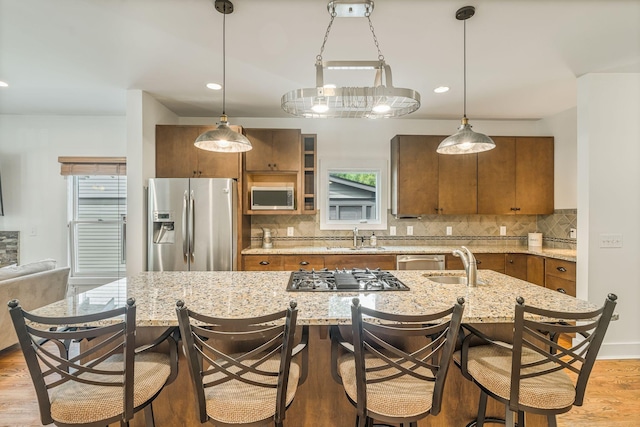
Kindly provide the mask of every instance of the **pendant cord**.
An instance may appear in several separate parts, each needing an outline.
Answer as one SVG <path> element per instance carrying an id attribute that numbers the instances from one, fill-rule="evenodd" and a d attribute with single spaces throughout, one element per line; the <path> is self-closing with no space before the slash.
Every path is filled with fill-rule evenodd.
<path id="1" fill-rule="evenodd" d="M 463 22 L 463 94 L 463 117 L 466 118 L 466 19 Z"/>
<path id="2" fill-rule="evenodd" d="M 222 115 L 225 116 L 226 114 L 226 24 L 227 4 L 225 1 L 224 6 L 223 17 L 223 74 L 222 78 L 223 84 L 223 104 Z"/>

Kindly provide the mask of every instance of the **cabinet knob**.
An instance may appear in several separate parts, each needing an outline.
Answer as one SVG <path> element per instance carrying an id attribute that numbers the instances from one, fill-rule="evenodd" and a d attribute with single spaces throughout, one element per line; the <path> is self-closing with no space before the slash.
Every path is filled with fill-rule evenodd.
<path id="1" fill-rule="evenodd" d="M 518 209 L 514 207 L 511 207 L 510 209 L 511 211 L 515 211 Z"/>
<path id="2" fill-rule="evenodd" d="M 513 262 L 513 259 L 509 259 L 509 263 L 513 264 L 514 260 Z"/>
<path id="3" fill-rule="evenodd" d="M 265 260 L 261 261 L 258 263 L 261 265 L 268 265 L 271 263 L 268 261 L 263 261 Z"/>
<path id="4" fill-rule="evenodd" d="M 483 261 L 477 260 L 476 261 L 476 265 L 480 265 L 482 262 Z"/>
<path id="5" fill-rule="evenodd" d="M 276 168 L 277 168 L 277 164 L 273 164 L 273 167 Z"/>
<path id="6" fill-rule="evenodd" d="M 305 261 L 301 261 L 299 264 L 304 266 L 309 265 L 309 262 Z"/>
<path id="7" fill-rule="evenodd" d="M 558 288 L 557 291 L 561 293 L 566 294 L 566 290 L 563 288 Z"/>
<path id="8" fill-rule="evenodd" d="M 557 267 L 557 270 L 561 272 L 565 272 L 567 271 L 566 268 L 562 267 Z"/>

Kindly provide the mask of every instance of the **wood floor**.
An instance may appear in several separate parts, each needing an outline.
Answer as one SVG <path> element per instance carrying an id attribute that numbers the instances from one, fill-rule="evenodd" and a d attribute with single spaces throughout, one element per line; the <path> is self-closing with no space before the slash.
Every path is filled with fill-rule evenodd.
<path id="1" fill-rule="evenodd" d="M 587 390 L 585 402 L 582 407 L 574 407 L 569 413 L 558 416 L 558 427 L 635 427 L 640 425 L 640 377 L 640 360 L 604 360 L 596 362 Z M 0 352 L 0 427 L 12 427 L 41 426 L 35 394 L 21 353 L 15 346 Z"/>

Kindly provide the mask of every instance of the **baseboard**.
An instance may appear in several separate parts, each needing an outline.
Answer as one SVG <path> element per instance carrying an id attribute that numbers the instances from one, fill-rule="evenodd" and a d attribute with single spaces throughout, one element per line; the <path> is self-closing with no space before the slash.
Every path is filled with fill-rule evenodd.
<path id="1" fill-rule="evenodd" d="M 630 342 L 628 343 L 603 343 L 598 354 L 598 359 L 640 359 L 640 342 Z"/>

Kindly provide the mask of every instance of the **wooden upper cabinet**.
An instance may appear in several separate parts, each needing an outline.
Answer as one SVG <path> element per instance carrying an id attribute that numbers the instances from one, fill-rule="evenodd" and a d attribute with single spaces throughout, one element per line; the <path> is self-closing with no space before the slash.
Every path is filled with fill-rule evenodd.
<path id="1" fill-rule="evenodd" d="M 478 211 L 477 200 L 478 202 L 478 181 L 477 177 L 478 167 L 478 154 L 452 155 L 438 154 L 439 161 L 438 198 L 439 201 L 438 206 L 440 214 L 456 215 L 463 214 L 476 214 Z"/>
<path id="2" fill-rule="evenodd" d="M 391 141 L 391 180 L 392 196 L 391 211 L 393 215 L 402 216 L 415 216 L 438 213 L 438 155 L 435 150 L 444 137 L 411 135 L 397 135 Z"/>
<path id="3" fill-rule="evenodd" d="M 216 126 L 156 125 L 156 177 L 163 178 L 188 178 L 192 177 L 205 178 L 239 178 L 241 174 L 241 157 L 239 153 L 221 153 L 208 151 L 196 148 L 194 143 L 198 136 L 208 130 L 215 129 Z"/>
<path id="4" fill-rule="evenodd" d="M 554 150 L 552 137 L 493 137 L 497 147 L 492 150 L 478 154 L 478 214 L 553 214 L 554 202 Z"/>
<path id="5" fill-rule="evenodd" d="M 296 172 L 300 170 L 301 158 L 301 131 L 298 129 L 246 129 L 246 136 L 252 142 L 253 149 L 245 153 L 245 170 L 255 172 L 269 172 L 273 171 L 288 172 Z"/>

